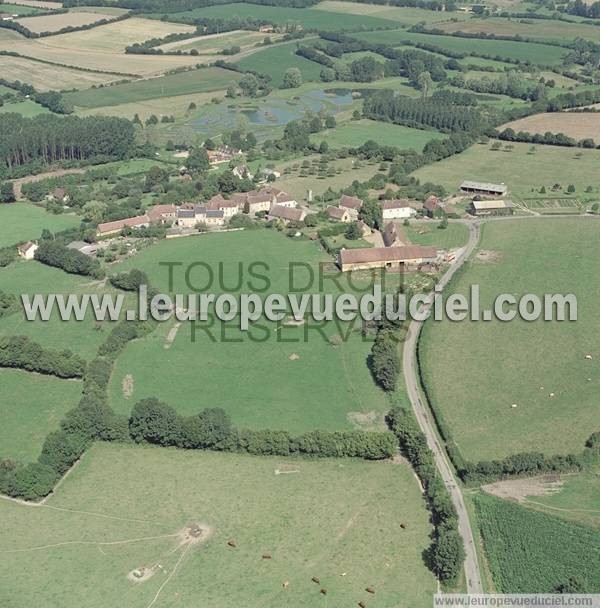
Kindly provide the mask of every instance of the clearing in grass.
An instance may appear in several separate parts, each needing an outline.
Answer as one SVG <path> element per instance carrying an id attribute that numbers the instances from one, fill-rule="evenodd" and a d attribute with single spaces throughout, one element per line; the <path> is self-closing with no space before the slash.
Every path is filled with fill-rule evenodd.
<path id="1" fill-rule="evenodd" d="M 380 429 L 389 404 L 384 393 L 374 385 L 366 362 L 371 346 L 370 338 L 362 338 L 361 323 L 318 323 L 307 315 L 298 324 L 286 317 L 279 325 L 263 317 L 247 332 L 240 331 L 237 320 L 225 323 L 207 321 L 196 324 L 184 323 L 173 333 L 174 320 L 164 324 L 150 335 L 129 345 L 117 361 L 110 388 L 111 403 L 118 412 L 128 414 L 137 399 L 155 396 L 168 402 L 182 414 L 193 414 L 204 402 L 225 408 L 239 427 L 284 429 L 297 434 L 314 429 L 337 430 L 354 428 L 347 415 L 351 412 L 376 412 Z M 290 292 L 288 269 L 291 262 L 299 264 L 294 274 L 296 287 L 307 293 L 320 293 L 318 281 L 307 287 L 308 274 L 305 263 L 312 268 L 317 281 L 319 264 L 329 261 L 314 241 L 292 239 L 275 231 L 259 230 L 224 234 L 211 234 L 161 242 L 116 267 L 115 271 L 138 268 L 147 273 L 154 288 L 169 291 L 167 263 L 181 264 L 175 268 L 172 292 L 187 294 L 193 288 L 208 293 L 246 293 L 248 288 L 237 283 L 240 276 L 243 285 L 252 280 L 248 273 L 250 262 L 267 263 L 269 271 L 257 268 L 271 283 L 264 295 Z M 184 280 L 187 265 L 201 261 L 214 271 L 214 283 L 205 287 L 207 273 L 197 264 L 189 270 L 190 286 Z M 323 293 L 339 293 L 331 280 L 325 281 Z M 129 376 L 126 383 L 134 389 L 124 394 L 123 380 Z M 336 268 L 329 268 L 328 273 L 337 276 Z M 261 279 L 256 285 L 264 287 Z"/>
<path id="2" fill-rule="evenodd" d="M 508 323 L 495 320 L 471 322 L 429 321 L 425 324 L 419 352 L 424 382 L 433 405 L 440 411 L 457 445 L 467 461 L 500 459 L 519 452 L 540 452 L 547 455 L 581 453 L 590 434 L 598 430 L 597 395 L 600 378 L 600 354 L 597 350 L 599 321 L 597 303 L 600 291 L 590 277 L 600 270 L 600 224 L 582 219 L 525 219 L 493 222 L 484 225 L 480 247 L 452 287 L 452 292 L 468 295 L 471 284 L 479 285 L 481 310 L 492 309 L 493 298 L 505 292 L 513 295 L 557 293 L 577 296 L 578 321 L 555 322 L 514 320 Z"/>
<path id="3" fill-rule="evenodd" d="M 410 468 L 401 463 L 330 459 L 316 460 L 271 458 L 136 446 L 95 444 L 42 508 L 0 499 L 0 509 L 5 528 L 0 549 L 6 558 L 0 576 L 1 593 L 20 598 L 21 606 L 57 604 L 65 608 L 95 605 L 123 605 L 139 608 L 200 604 L 219 608 L 240 605 L 251 608 L 273 605 L 308 608 L 325 601 L 343 607 L 363 602 L 387 608 L 398 606 L 398 598 L 413 608 L 428 608 L 437 583 L 423 563 L 422 552 L 429 546 L 431 529 L 421 492 Z M 197 524 L 205 531 L 195 544 L 185 532 L 188 525 Z M 373 586 L 375 597 L 364 590 Z"/>
<path id="4" fill-rule="evenodd" d="M 81 396 L 81 382 L 56 378 L 19 370 L 0 369 L 0 382 L 4 396 L 0 403 L 0 413 L 3 422 L 0 428 L 0 458 L 16 460 L 26 463 L 35 460 L 39 454 L 44 441 L 49 432 L 58 430 L 60 421 L 68 410 L 76 406 Z"/>

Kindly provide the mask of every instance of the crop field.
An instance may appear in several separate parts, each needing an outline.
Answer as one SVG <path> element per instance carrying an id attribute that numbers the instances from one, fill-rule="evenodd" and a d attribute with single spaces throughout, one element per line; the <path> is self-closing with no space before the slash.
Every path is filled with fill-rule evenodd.
<path id="1" fill-rule="evenodd" d="M 373 140 L 382 145 L 387 145 L 405 149 L 413 149 L 420 152 L 428 141 L 435 139 L 441 139 L 446 136 L 438 132 L 422 130 L 365 119 L 342 123 L 334 129 L 327 130 L 313 135 L 311 139 L 318 142 L 323 140 L 327 141 L 330 147 L 357 147 L 369 140 Z"/>
<path id="2" fill-rule="evenodd" d="M 60 421 L 68 410 L 76 406 L 81 396 L 81 381 L 62 380 L 54 377 L 17 370 L 7 369 L 0 369 L 0 381 L 3 392 L 3 398 L 0 402 L 0 413 L 3 422 L 0 428 L 0 457 L 27 462 L 35 460 L 38 456 L 46 436 L 50 432 L 58 429 Z"/>
<path id="3" fill-rule="evenodd" d="M 600 592 L 600 531 L 528 509 L 515 503 L 480 494 L 474 497 L 479 524 L 494 583 L 499 593 L 551 593 L 572 576 L 583 580 L 587 592 Z"/>
<path id="4" fill-rule="evenodd" d="M 420 22 L 435 23 L 445 21 L 449 18 L 448 13 L 440 11 L 432 11 L 419 8 L 407 7 L 393 7 L 388 5 L 366 4 L 336 0 L 326 0 L 314 6 L 314 9 L 328 12 L 357 15 L 371 17 L 376 17 L 409 25 L 413 25 Z M 453 12 L 451 17 L 454 19 L 464 20 L 469 19 L 469 15 L 465 13 Z"/>
<path id="5" fill-rule="evenodd" d="M 478 39 L 475 45 L 472 39 L 448 36 L 408 32 L 404 30 L 390 30 L 378 32 L 364 32 L 356 34 L 356 37 L 367 41 L 401 45 L 404 40 L 424 43 L 434 45 L 446 50 L 487 55 L 503 58 L 518 59 L 542 65 L 553 65 L 560 64 L 563 56 L 567 53 L 566 49 L 545 44 L 537 44 L 524 42 L 501 40 L 488 40 Z"/>
<path id="6" fill-rule="evenodd" d="M 139 102 L 153 99 L 207 92 L 225 89 L 230 83 L 238 80 L 241 76 L 235 72 L 221 68 L 214 67 L 189 71 L 157 78 L 148 79 L 116 85 L 99 89 L 91 89 L 69 93 L 65 95 L 66 99 L 75 106 L 82 108 L 92 108 Z"/>
<path id="7" fill-rule="evenodd" d="M 63 6 L 62 2 L 57 2 L 41 0 L 4 0 L 4 4 L 15 4 L 27 6 L 46 10 L 51 9 L 61 9 Z"/>
<path id="8" fill-rule="evenodd" d="M 456 32 L 494 34 L 501 36 L 518 36 L 545 41 L 562 41 L 569 39 L 581 38 L 595 42 L 600 42 L 600 32 L 596 26 L 592 25 L 569 23 L 563 21 L 544 19 L 521 20 L 500 18 L 488 18 L 486 19 L 473 19 L 458 23 L 454 22 L 436 23 L 435 28 L 449 33 Z"/>
<path id="9" fill-rule="evenodd" d="M 198 17 L 215 18 L 231 18 L 237 16 L 243 18 L 251 17 L 269 22 L 278 25 L 293 23 L 299 24 L 306 30 L 336 31 L 341 30 L 363 30 L 394 26 L 397 22 L 367 15 L 350 14 L 346 11 L 342 12 L 333 12 L 310 9 L 302 9 L 286 7 L 267 6 L 247 4 L 242 2 L 234 5 L 218 5 L 199 8 L 189 11 L 168 14 L 169 21 L 192 24 Z M 162 18 L 163 12 L 144 16 L 158 19 Z"/>
<path id="10" fill-rule="evenodd" d="M 103 19 L 110 19 L 112 15 L 99 13 L 77 12 L 69 12 L 49 15 L 25 17 L 16 21 L 30 31 L 36 33 L 55 32 L 67 27 L 79 27 L 92 24 Z"/>
<path id="11" fill-rule="evenodd" d="M 0 508 L 6 532 L 2 537 L 3 566 L 0 576 L 0 599 L 19 597 L 21 606 L 55 604 L 64 607 L 123 605 L 138 608 L 201 604 L 221 608 L 237 604 L 250 608 L 268 605 L 311 607 L 319 603 L 344 606 L 362 601 L 385 608 L 397 606 L 398 597 L 414 608 L 428 607 L 437 584 L 422 562 L 422 551 L 428 546 L 431 527 L 417 483 L 409 467 L 400 464 L 339 460 L 292 460 L 156 448 L 96 444 L 43 507 L 34 508 L 1 499 Z M 177 534 L 193 522 L 207 530 L 198 543 L 187 543 Z M 144 565 L 150 577 L 137 582 L 128 580 L 128 574 Z M 374 586 L 376 594 L 370 602 L 365 587 Z M 320 586 L 310 581 L 313 576 L 320 578 Z M 226 543 L 234 538 L 235 549 Z M 326 587 L 326 599 L 319 591 Z M 261 559 L 268 552 L 272 559 Z"/>
<path id="12" fill-rule="evenodd" d="M 509 293 L 518 298 L 521 294 L 572 293 L 577 297 L 578 320 L 574 322 L 528 322 L 518 319 L 506 324 L 498 321 L 453 323 L 447 320 L 427 323 L 422 337 L 421 362 L 425 382 L 434 405 L 440 409 L 456 443 L 467 460 L 475 461 L 501 458 L 518 452 L 533 451 L 554 454 L 580 453 L 589 435 L 598 429 L 596 398 L 600 376 L 600 356 L 596 357 L 598 318 L 596 303 L 600 290 L 590 279 L 598 265 L 600 225 L 595 222 L 576 219 L 532 219 L 496 222 L 485 225 L 480 249 L 453 287 L 452 293 L 468 294 L 471 284 L 480 285 L 481 310 L 490 309 L 497 294 Z"/>
<path id="13" fill-rule="evenodd" d="M 491 149 L 491 144 L 476 144 L 462 153 L 420 169 L 411 174 L 423 181 L 428 181 L 441 184 L 450 192 L 457 191 L 461 182 L 465 179 L 507 184 L 511 192 L 517 196 L 528 197 L 543 187 L 550 193 L 553 184 L 560 184 L 561 189 L 555 192 L 553 196 L 570 197 L 585 196 L 585 189 L 589 186 L 596 188 L 600 187 L 600 176 L 595 169 L 600 161 L 600 151 L 527 144 L 502 142 L 503 149 L 496 151 Z M 567 195 L 566 190 L 571 183 L 576 187 L 575 195 Z M 514 146 L 510 151 L 504 149 L 505 144 Z"/>
<path id="14" fill-rule="evenodd" d="M 36 206 L 21 202 L 17 203 L 0 205 L 0 248 L 31 239 L 39 238 L 43 229 L 47 227 L 50 231 L 55 232 L 78 225 L 81 220 L 72 214 L 53 215 Z"/>
<path id="15" fill-rule="evenodd" d="M 277 87 L 281 85 L 285 71 L 291 67 L 296 67 L 301 71 L 304 81 L 318 80 L 323 67 L 317 63 L 296 55 L 297 41 L 270 46 L 266 47 L 242 58 L 237 64 L 242 70 L 250 70 L 269 75 L 272 79 L 272 84 Z"/>
<path id="16" fill-rule="evenodd" d="M 83 88 L 115 80 L 117 77 L 105 74 L 101 74 L 51 65 L 19 57 L 3 56 L 2 61 L 3 77 L 11 81 L 19 80 L 30 84 L 40 91 Z"/>
<path id="17" fill-rule="evenodd" d="M 543 134 L 547 132 L 558 133 L 563 133 L 568 136 L 578 140 L 587 138 L 591 138 L 600 142 L 600 117 L 595 113 L 564 112 L 548 113 L 537 114 L 508 123 L 498 129 L 511 128 L 517 132 L 522 131 L 534 134 Z"/>
<path id="18" fill-rule="evenodd" d="M 234 46 L 239 46 L 243 52 L 262 42 L 265 38 L 266 34 L 255 31 L 248 31 L 238 30 L 218 34 L 214 34 L 167 43 L 156 47 L 166 52 L 178 50 L 187 51 L 194 49 L 201 54 L 215 55 L 224 49 Z M 268 36 L 273 40 L 277 40 L 278 34 Z"/>
<path id="19" fill-rule="evenodd" d="M 208 403 L 226 409 L 239 426 L 253 428 L 283 428 L 295 433 L 318 428 L 329 430 L 362 427 L 362 421 L 370 427 L 382 428 L 383 415 L 389 406 L 384 393 L 375 387 L 366 364 L 370 343 L 361 338 L 360 325 L 328 323 L 319 331 L 311 317 L 295 326 L 284 320 L 280 327 L 266 319 L 247 332 L 238 330 L 235 322 L 211 325 L 210 320 L 196 326 L 195 335 L 189 322 L 174 329 L 174 322 L 161 325 L 153 334 L 128 346 L 117 362 L 110 389 L 111 403 L 119 412 L 128 413 L 136 400 L 149 396 L 156 396 L 169 402 L 183 414 L 191 414 Z M 211 235 L 167 241 L 145 250 L 115 269 L 139 268 L 147 272 L 153 286 L 163 290 L 168 289 L 166 268 L 159 265 L 163 262 L 175 261 L 185 264 L 201 260 L 215 267 L 222 261 L 224 290 L 217 281 L 204 291 L 214 293 L 242 291 L 235 284 L 238 274 L 238 263 L 263 262 L 269 265 L 268 275 L 272 283 L 267 293 L 288 293 L 288 264 L 293 262 L 307 263 L 317 272 L 319 263 L 327 260 L 315 242 L 293 240 L 276 232 L 251 232 Z M 183 282 L 185 266 L 175 278 L 173 293 L 190 293 L 190 287 Z M 204 280 L 202 272 L 191 270 L 190 279 L 195 285 Z M 307 271 L 296 270 L 296 284 L 305 282 Z M 314 293 L 320 291 L 317 283 L 303 291 Z M 336 389 L 332 390 L 331 378 L 337 378 Z"/>

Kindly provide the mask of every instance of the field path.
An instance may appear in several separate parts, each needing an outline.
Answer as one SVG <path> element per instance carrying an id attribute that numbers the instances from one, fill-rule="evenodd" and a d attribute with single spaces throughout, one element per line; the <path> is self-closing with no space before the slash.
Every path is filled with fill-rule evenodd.
<path id="1" fill-rule="evenodd" d="M 46 179 L 46 178 L 59 177 L 72 174 L 80 174 L 85 172 L 85 169 L 77 168 L 72 169 L 65 169 L 32 175 L 14 180 L 13 184 L 16 201 L 23 200 L 25 198 L 22 193 L 22 185 L 39 181 Z"/>
<path id="2" fill-rule="evenodd" d="M 464 566 L 468 594 L 479 594 L 484 592 L 474 538 L 468 514 L 460 488 L 455 478 L 453 469 L 438 438 L 435 424 L 425 399 L 421 394 L 416 363 L 416 352 L 420 333 L 423 325 L 422 321 L 412 320 L 407 333 L 403 351 L 403 372 L 408 396 L 419 425 L 427 440 L 428 445 L 434 455 L 437 467 L 445 486 L 450 494 L 458 515 L 459 531 L 463 539 L 466 556 Z M 469 240 L 454 262 L 437 284 L 443 289 L 471 254 L 479 242 L 480 230 L 480 222 L 469 222 L 468 226 L 469 230 Z M 421 310 L 425 311 L 431 308 L 433 300 L 431 295 Z"/>

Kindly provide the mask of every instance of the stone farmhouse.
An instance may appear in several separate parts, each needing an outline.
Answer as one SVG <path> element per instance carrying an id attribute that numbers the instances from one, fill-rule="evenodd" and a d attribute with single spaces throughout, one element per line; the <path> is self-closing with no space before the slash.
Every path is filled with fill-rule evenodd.
<path id="1" fill-rule="evenodd" d="M 407 219 L 416 215 L 416 211 L 407 199 L 398 199 L 396 200 L 381 201 L 382 217 L 384 220 L 399 219 Z"/>
<path id="2" fill-rule="evenodd" d="M 345 208 L 332 206 L 329 206 L 326 208 L 326 212 L 329 219 L 346 223 L 348 223 L 356 219 L 356 215 L 351 214 L 350 210 Z"/>
<path id="3" fill-rule="evenodd" d="M 117 234 L 124 228 L 135 228 L 146 227 L 150 225 L 151 221 L 150 217 L 146 214 L 143 215 L 109 222 L 99 224 L 97 228 L 97 236 L 100 237 L 108 236 L 112 234 Z"/>
<path id="4" fill-rule="evenodd" d="M 338 257 L 338 265 L 343 272 L 376 268 L 384 268 L 399 271 L 417 270 L 424 266 L 436 265 L 438 261 L 438 253 L 436 248 L 432 246 L 422 246 L 410 245 L 408 246 L 347 249 L 341 250 Z"/>
<path id="5" fill-rule="evenodd" d="M 306 211 L 300 208 L 292 208 L 280 205 L 274 205 L 270 210 L 267 216 L 268 220 L 280 220 L 287 224 L 292 221 L 302 221 L 307 215 Z"/>
<path id="6" fill-rule="evenodd" d="M 38 247 L 37 243 L 30 241 L 22 244 L 17 247 L 18 256 L 26 260 L 30 260 L 34 259 L 35 252 L 37 251 Z"/>

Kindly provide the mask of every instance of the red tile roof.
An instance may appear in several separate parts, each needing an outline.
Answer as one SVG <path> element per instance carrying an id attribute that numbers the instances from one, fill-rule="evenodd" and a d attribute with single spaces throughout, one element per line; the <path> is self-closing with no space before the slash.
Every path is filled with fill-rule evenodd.
<path id="1" fill-rule="evenodd" d="M 100 234 L 116 231 L 120 230 L 125 227 L 138 227 L 150 223 L 150 219 L 148 215 L 141 215 L 143 216 L 138 216 L 110 222 L 99 224 L 97 229 Z"/>
<path id="2" fill-rule="evenodd" d="M 433 246 L 427 246 L 409 245 L 411 246 L 369 248 L 343 249 L 340 253 L 340 260 L 342 265 L 379 262 L 395 262 L 408 261 L 418 259 L 433 259 L 437 257 L 437 249 Z"/>

